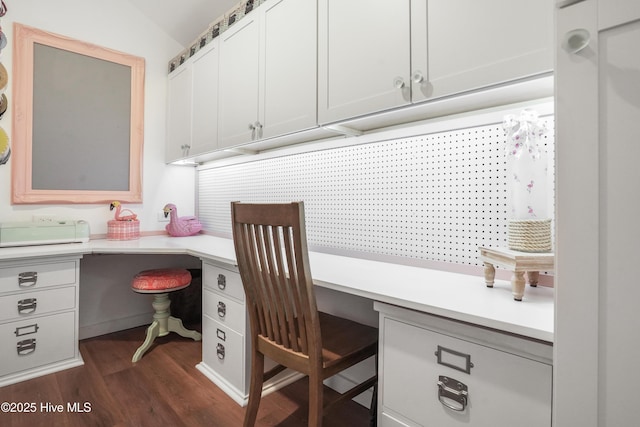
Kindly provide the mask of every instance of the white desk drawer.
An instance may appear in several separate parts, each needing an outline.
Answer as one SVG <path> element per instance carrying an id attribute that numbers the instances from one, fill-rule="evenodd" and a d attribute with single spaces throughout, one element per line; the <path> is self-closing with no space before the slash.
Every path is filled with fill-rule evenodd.
<path id="1" fill-rule="evenodd" d="M 248 385 L 245 380 L 245 355 L 244 336 L 228 328 L 224 325 L 216 321 L 205 315 L 202 319 L 203 345 L 203 362 L 214 371 L 244 395 L 244 391 L 248 389 Z"/>
<path id="2" fill-rule="evenodd" d="M 76 273 L 76 263 L 72 261 L 67 262 L 32 264 L 12 267 L 0 268 L 0 292 L 9 292 L 38 289 L 45 287 L 69 284 L 75 284 L 77 280 Z"/>
<path id="3" fill-rule="evenodd" d="M 453 337 L 389 318 L 383 318 L 381 326 L 382 341 L 381 354 L 381 426 L 458 426 L 471 425 L 480 427 L 496 425 L 538 427 L 551 425 L 551 394 L 552 366 L 547 364 Z M 463 388 L 459 383 L 465 384 L 468 395 L 464 405 L 457 401 Z"/>
<path id="4" fill-rule="evenodd" d="M 243 335 L 245 334 L 246 317 L 245 306 L 235 300 L 229 298 L 216 292 L 203 287 L 203 314 L 208 316 L 226 326 Z"/>
<path id="5" fill-rule="evenodd" d="M 75 347 L 77 343 L 75 333 L 75 312 L 66 312 L 59 314 L 7 323 L 0 325 L 0 361 L 0 376 L 6 375 L 75 357 Z"/>
<path id="6" fill-rule="evenodd" d="M 68 309 L 73 309 L 76 305 L 76 287 L 72 286 L 35 291 L 29 291 L 7 295 L 0 297 L 0 322 L 9 320 L 26 318 Z"/>
<path id="7" fill-rule="evenodd" d="M 203 274 L 203 282 L 204 286 L 210 289 L 241 301 L 244 301 L 244 291 L 241 279 L 239 273 L 210 264 L 204 263 Z"/>

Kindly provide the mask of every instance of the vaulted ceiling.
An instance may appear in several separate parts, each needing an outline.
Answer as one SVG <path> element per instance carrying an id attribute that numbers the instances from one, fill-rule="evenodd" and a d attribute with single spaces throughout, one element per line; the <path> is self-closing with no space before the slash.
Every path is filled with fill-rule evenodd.
<path id="1" fill-rule="evenodd" d="M 133 5 L 138 8 L 169 35 L 184 47 L 196 40 L 199 35 L 207 29 L 210 24 L 240 3 L 240 0 L 127 0 Z"/>

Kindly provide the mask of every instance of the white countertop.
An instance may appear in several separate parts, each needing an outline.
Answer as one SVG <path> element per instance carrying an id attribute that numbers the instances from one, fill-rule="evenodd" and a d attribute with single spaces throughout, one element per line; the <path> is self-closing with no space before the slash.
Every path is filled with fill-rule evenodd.
<path id="1" fill-rule="evenodd" d="M 535 288 L 527 286 L 523 302 L 513 301 L 510 282 L 496 280 L 493 288 L 486 288 L 483 277 L 423 268 L 312 252 L 310 256 L 311 269 L 316 285 L 419 311 L 429 313 L 548 342 L 553 342 L 554 320 L 554 289 L 539 286 Z M 7 261 L 38 257 L 108 253 L 129 254 L 185 254 L 235 265 L 235 253 L 232 240 L 206 235 L 187 237 L 152 236 L 128 241 L 91 240 L 87 243 L 81 243 L 5 248 L 0 248 L 0 261 Z"/>

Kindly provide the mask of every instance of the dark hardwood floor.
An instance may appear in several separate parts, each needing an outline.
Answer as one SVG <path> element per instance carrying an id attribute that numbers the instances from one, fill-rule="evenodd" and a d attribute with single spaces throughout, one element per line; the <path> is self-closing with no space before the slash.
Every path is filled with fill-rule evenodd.
<path id="1" fill-rule="evenodd" d="M 146 327 L 141 327 L 80 341 L 80 350 L 85 362 L 84 366 L 71 369 L 0 388 L 0 402 L 35 405 L 35 413 L 0 413 L 0 426 L 9 427 L 102 427 L 125 427 L 134 426 L 165 427 L 194 426 L 233 427 L 242 425 L 244 410 L 194 367 L 201 359 L 202 344 L 173 334 L 157 339 L 154 345 L 136 365 L 131 362 L 132 355 L 144 339 Z M 256 426 L 298 427 L 306 425 L 307 381 L 303 379 L 262 399 Z M 324 426 L 369 426 L 369 410 L 354 402 L 349 402 L 332 410 L 325 418 Z M 47 412 L 45 408 L 47 404 L 63 406 L 62 413 Z M 76 404 L 83 412 L 68 411 L 68 406 Z"/>

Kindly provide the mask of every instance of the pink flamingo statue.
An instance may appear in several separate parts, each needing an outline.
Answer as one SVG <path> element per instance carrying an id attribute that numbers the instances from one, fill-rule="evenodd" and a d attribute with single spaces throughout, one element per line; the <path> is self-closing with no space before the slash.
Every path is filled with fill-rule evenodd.
<path id="1" fill-rule="evenodd" d="M 198 233 L 202 230 L 203 226 L 195 216 L 188 216 L 178 217 L 177 209 L 174 204 L 166 204 L 163 210 L 165 217 L 170 216 L 170 221 L 165 228 L 169 235 L 176 237 L 190 236 Z"/>
<path id="2" fill-rule="evenodd" d="M 116 209 L 114 219 L 118 221 L 134 221 L 137 219 L 137 215 L 129 209 L 122 209 L 121 203 L 118 201 L 113 201 L 110 205 L 110 210 Z M 122 214 L 128 213 L 126 216 Z"/>

